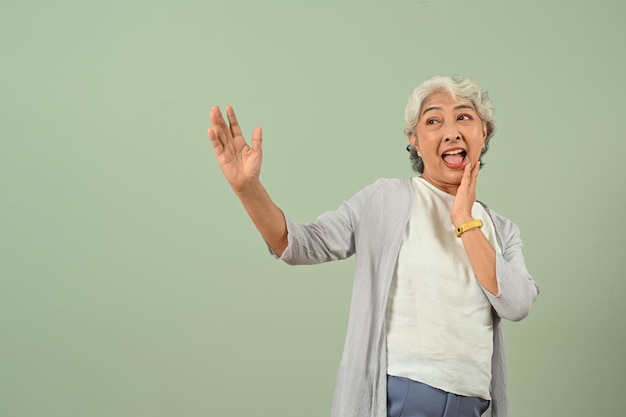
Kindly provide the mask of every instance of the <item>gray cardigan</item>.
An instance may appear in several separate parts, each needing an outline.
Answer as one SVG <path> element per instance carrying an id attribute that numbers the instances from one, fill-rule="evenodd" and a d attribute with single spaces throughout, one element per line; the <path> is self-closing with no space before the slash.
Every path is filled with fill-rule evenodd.
<path id="1" fill-rule="evenodd" d="M 355 274 L 348 326 L 343 355 L 338 374 L 331 417 L 386 417 L 386 339 L 385 314 L 388 295 L 405 228 L 412 208 L 413 192 L 410 178 L 398 179 L 382 179 L 364 188 L 334 211 L 327 211 L 310 224 L 297 224 L 287 218 L 288 246 L 280 258 L 289 264 L 313 264 L 344 259 L 356 253 Z M 527 271 L 521 250 L 522 246 L 518 227 L 510 221 L 485 207 L 492 218 L 503 255 L 497 255 L 496 266 L 499 294 L 495 296 L 484 290 L 493 308 L 494 323 L 491 394 L 492 398 L 491 406 L 485 415 L 489 417 L 509 417 L 501 318 L 517 321 L 526 317 L 539 292 L 538 287 Z"/>

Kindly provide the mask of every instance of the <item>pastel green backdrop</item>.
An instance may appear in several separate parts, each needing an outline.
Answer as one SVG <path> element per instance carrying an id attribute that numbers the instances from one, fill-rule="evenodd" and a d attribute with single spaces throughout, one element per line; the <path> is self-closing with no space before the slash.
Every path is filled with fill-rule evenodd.
<path id="1" fill-rule="evenodd" d="M 294 219 L 307 222 L 379 177 L 411 176 L 401 115 L 409 92 L 420 82 L 435 74 L 468 74 L 480 82 L 493 95 L 499 126 L 479 179 L 479 198 L 521 226 L 528 266 L 543 291 L 527 320 L 505 325 L 513 416 L 621 416 L 625 365 L 623 218 L 626 211 L 623 164 L 626 31 L 624 2 L 466 1 L 190 1 L 56 1 L 3 2 L 0 8 L 1 95 L 0 128 L 0 416 L 12 417 L 293 416 L 328 416 L 345 329 L 352 281 L 352 261 L 311 267 L 289 267 L 272 259 L 220 172 L 206 134 L 210 105 L 234 105 L 247 135 L 257 125 L 264 126 L 264 182 L 277 203 Z"/>

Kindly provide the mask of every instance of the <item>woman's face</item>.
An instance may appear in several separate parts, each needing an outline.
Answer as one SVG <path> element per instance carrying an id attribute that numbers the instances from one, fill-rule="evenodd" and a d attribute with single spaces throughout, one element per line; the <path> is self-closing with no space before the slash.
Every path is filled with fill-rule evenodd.
<path id="1" fill-rule="evenodd" d="M 409 134 L 409 140 L 415 147 L 424 163 L 423 178 L 439 188 L 451 194 L 455 194 L 462 177 L 465 165 L 470 161 L 472 165 L 477 164 L 487 136 L 487 128 L 470 101 L 458 101 L 450 94 L 446 92 L 435 92 L 424 101 L 418 122 L 414 129 L 415 134 Z"/>

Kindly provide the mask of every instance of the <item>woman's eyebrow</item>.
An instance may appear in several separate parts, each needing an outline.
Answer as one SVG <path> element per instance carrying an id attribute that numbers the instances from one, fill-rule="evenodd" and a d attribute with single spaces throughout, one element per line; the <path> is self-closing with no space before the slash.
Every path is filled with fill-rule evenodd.
<path id="1" fill-rule="evenodd" d="M 443 110 L 442 109 L 441 107 L 428 107 L 430 108 L 426 108 L 422 113 L 422 115 L 429 111 L 439 110 Z"/>
<path id="2" fill-rule="evenodd" d="M 455 106 L 453 110 L 468 109 L 475 110 L 474 106 L 470 104 L 460 104 L 462 105 Z M 442 108 L 440 107 L 432 106 L 434 107 L 429 107 L 423 110 L 422 115 L 429 111 L 442 110 Z"/>

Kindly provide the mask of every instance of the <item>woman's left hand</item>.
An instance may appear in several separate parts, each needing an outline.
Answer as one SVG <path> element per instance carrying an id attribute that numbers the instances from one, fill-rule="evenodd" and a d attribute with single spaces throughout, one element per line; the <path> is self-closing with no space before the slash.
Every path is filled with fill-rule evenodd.
<path id="1" fill-rule="evenodd" d="M 461 239 L 477 279 L 482 287 L 494 295 L 500 294 L 496 274 L 496 254 L 494 248 L 484 234 L 480 232 L 477 227 L 467 233 L 463 233 Z M 462 179 L 457 191 L 451 212 L 451 219 L 455 227 L 456 227 L 473 220 L 471 212 L 475 199 L 477 178 L 481 162 L 477 161 L 475 165 L 468 163 L 464 168 Z"/>
<path id="2" fill-rule="evenodd" d="M 476 188 L 477 178 L 480 167 L 480 162 L 476 162 L 475 164 L 468 162 L 464 168 L 462 179 L 457 191 L 451 212 L 451 221 L 455 227 L 473 220 L 471 212 L 476 198 Z"/>

